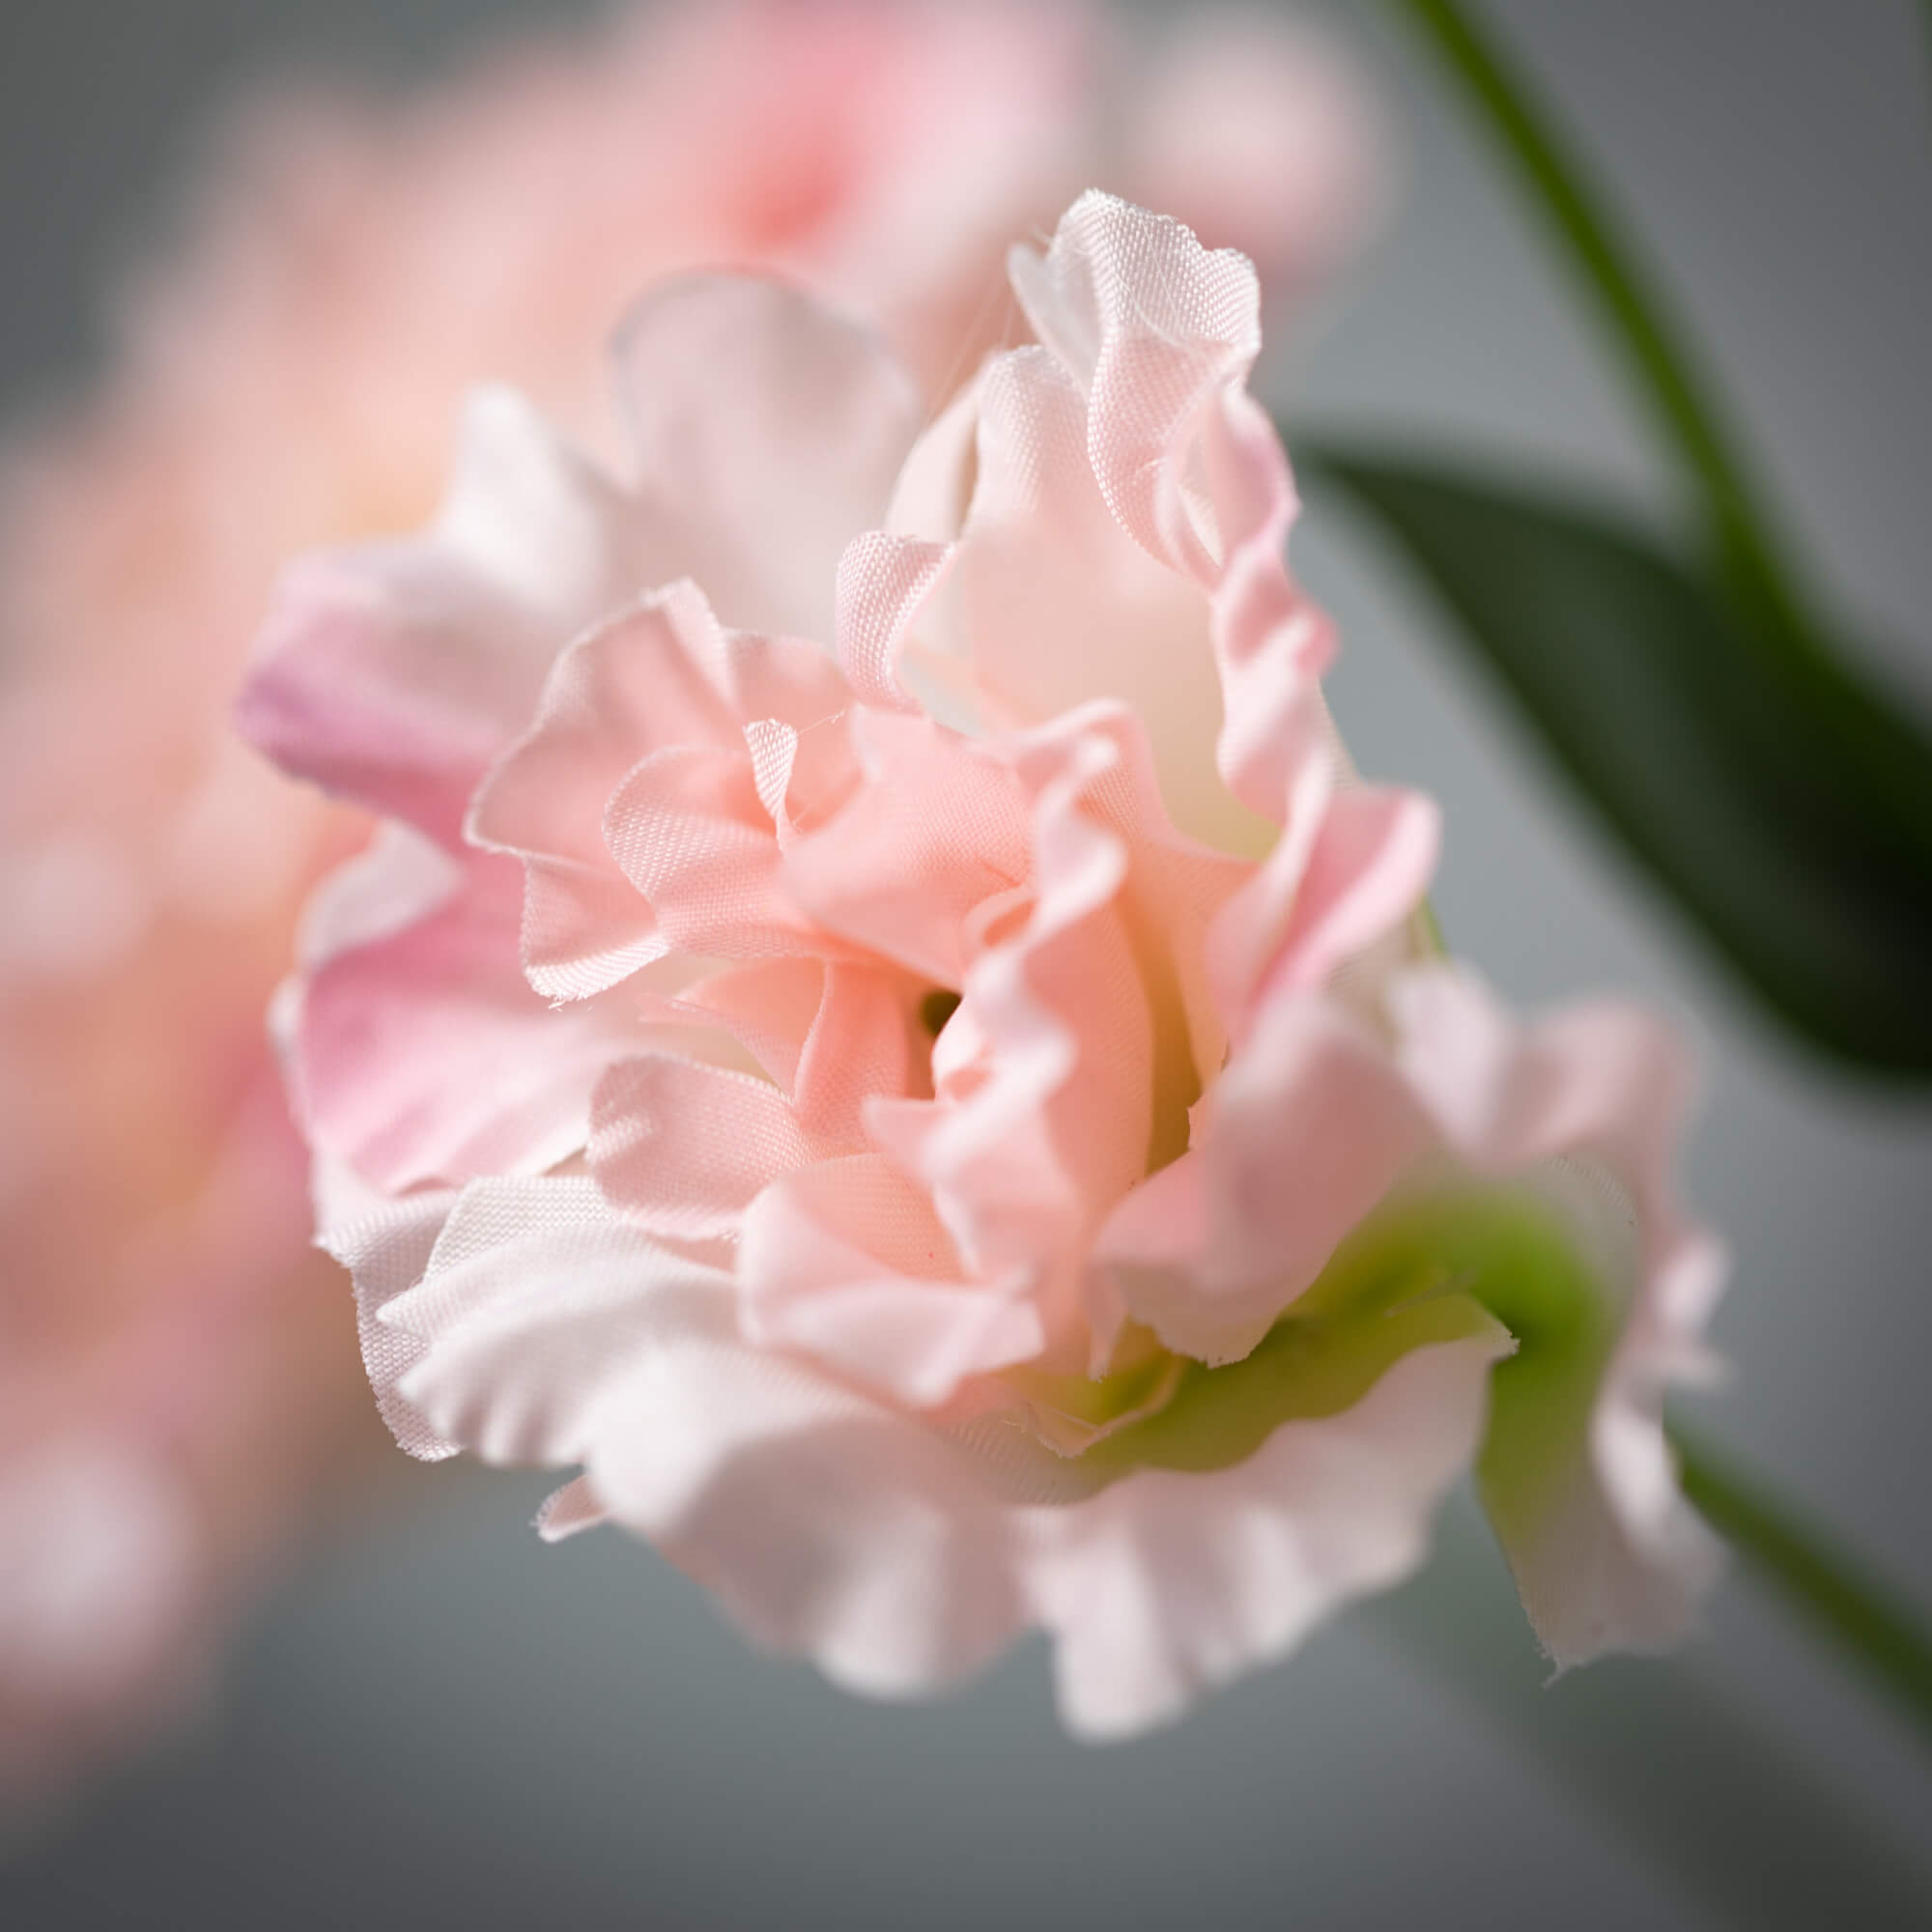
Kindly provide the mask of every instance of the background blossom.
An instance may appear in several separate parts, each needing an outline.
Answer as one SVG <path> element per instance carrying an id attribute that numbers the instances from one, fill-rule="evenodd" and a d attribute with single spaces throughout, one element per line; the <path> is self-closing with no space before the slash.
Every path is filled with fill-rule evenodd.
<path id="1" fill-rule="evenodd" d="M 224 1577 L 268 1559 L 289 1499 L 355 1462 L 361 1400 L 325 1262 L 308 1254 L 299 1167 L 256 1020 L 309 883 L 363 837 L 358 822 L 273 781 L 224 737 L 225 701 L 274 568 L 293 548 L 408 524 L 433 500 L 462 389 L 483 375 L 510 374 L 566 421 L 591 420 L 597 331 L 652 274 L 703 260 L 763 261 L 811 274 L 888 325 L 936 393 L 1008 320 L 997 295 L 996 248 L 1094 166 L 1158 167 L 1151 156 L 1101 146 L 1103 87 L 1125 85 L 1136 56 L 1073 10 L 739 5 L 624 19 L 583 42 L 531 43 L 424 97 L 384 103 L 328 93 L 262 100 L 239 121 L 183 246 L 133 292 L 118 365 L 96 394 L 14 442 L 4 481 L 0 621 L 10 680 L 1 708 L 0 1208 L 12 1257 L 0 1318 L 6 1363 L 0 1470 L 53 1575 L 90 1576 L 79 1511 L 47 1499 L 67 1471 L 128 1470 L 129 1578 L 116 1618 L 144 1625 L 91 1668 L 45 1668 L 40 1598 L 0 1605 L 0 1716 L 24 1776 L 175 1695 L 220 1619 Z M 1367 148 L 1344 108 L 1313 204 L 1361 206 Z M 1286 282 L 1333 258 L 1333 221 L 1264 223 L 1292 239 L 1278 265 Z M 93 1548 L 116 1515 L 102 1508 L 84 1528 Z"/>

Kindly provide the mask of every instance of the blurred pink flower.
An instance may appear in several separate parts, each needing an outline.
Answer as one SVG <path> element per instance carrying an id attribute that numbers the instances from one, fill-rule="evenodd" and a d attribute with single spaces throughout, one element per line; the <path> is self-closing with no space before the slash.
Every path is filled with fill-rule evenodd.
<path id="1" fill-rule="evenodd" d="M 1244 388 L 1261 342 L 1256 271 L 1171 220 L 1092 191 L 1009 272 L 1037 344 L 998 353 L 923 434 L 918 389 L 877 340 L 773 281 L 713 276 L 673 281 L 634 312 L 617 345 L 630 448 L 606 469 L 501 390 L 477 397 L 443 509 L 421 539 L 319 554 L 287 579 L 240 710 L 245 731 L 287 769 L 387 816 L 384 838 L 323 890 L 281 1017 L 298 1105 L 317 1154 L 327 1243 L 355 1272 L 378 1399 L 414 1454 L 575 1466 L 545 1533 L 613 1520 L 649 1537 L 721 1597 L 748 1633 L 870 1694 L 933 1691 L 1034 1626 L 1052 1633 L 1065 1719 L 1094 1738 L 1151 1726 L 1421 1561 L 1435 1503 L 1473 1459 L 1542 1640 L 1561 1663 L 1681 1633 L 1714 1551 L 1674 1488 L 1658 1409 L 1664 1381 L 1690 1372 L 1719 1257 L 1675 1211 L 1666 1170 L 1684 1085 L 1674 1047 L 1643 1014 L 1586 1008 L 1520 1031 L 1419 932 L 1437 823 L 1427 799 L 1352 781 L 1319 689 L 1333 639 L 1282 559 L 1295 498 L 1272 424 Z"/>
<path id="2" fill-rule="evenodd" d="M 0 1586 L 0 1776 L 39 1777 L 190 1684 L 241 1581 L 271 1557 L 297 1508 L 356 1461 L 366 1402 L 325 1259 L 310 1253 L 300 1148 L 286 1124 L 258 1013 L 289 955 L 298 906 L 314 879 L 361 842 L 365 820 L 283 784 L 225 736 L 227 699 L 278 562 L 294 550 L 412 524 L 432 505 L 467 386 L 508 376 L 589 438 L 606 374 L 593 349 L 610 317 L 657 275 L 705 263 L 761 265 L 808 277 L 886 328 L 935 403 L 1011 325 L 999 254 L 1092 173 L 1159 174 L 1139 144 L 1133 52 L 1110 46 L 1098 19 L 1073 7 L 865 5 L 852 0 L 739 0 L 623 17 L 591 36 L 520 43 L 437 90 L 390 101 L 323 93 L 260 99 L 233 128 L 185 243 L 132 293 L 119 364 L 93 397 L 13 442 L 0 482 L 0 1224 L 11 1257 L 0 1297 L 0 1544 L 12 1558 Z M 1284 103 L 1341 135 L 1228 216 L 1266 232 L 1281 196 L 1284 285 L 1301 281 L 1305 205 L 1355 208 L 1361 143 L 1284 69 Z"/>

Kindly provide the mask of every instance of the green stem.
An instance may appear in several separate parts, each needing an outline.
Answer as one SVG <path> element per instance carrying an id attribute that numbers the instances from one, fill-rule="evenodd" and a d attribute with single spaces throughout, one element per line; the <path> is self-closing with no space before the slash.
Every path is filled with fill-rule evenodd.
<path id="1" fill-rule="evenodd" d="M 1800 1520 L 1719 1456 L 1674 1425 L 1671 1432 L 1685 1493 L 1711 1524 L 1798 1614 L 1828 1637 L 1918 1725 L 1923 1741 L 1932 1744 L 1932 1645 L 1910 1608 L 1810 1525 Z"/>
<path id="2" fill-rule="evenodd" d="M 1764 642 L 1794 664 L 1813 668 L 1828 656 L 1779 558 L 1782 554 L 1712 398 L 1712 386 L 1634 244 L 1626 238 L 1527 78 L 1455 0 L 1397 0 L 1432 42 L 1479 108 L 1600 303 L 1629 368 L 1658 423 L 1700 492 L 1717 550 L 1735 591 L 1760 621 Z"/>
<path id="3" fill-rule="evenodd" d="M 1932 1911 L 1924 1861 L 1906 1853 L 1866 1808 L 1684 1659 L 1609 1659 L 1554 1682 L 1514 1609 L 1513 1592 L 1474 1512 L 1457 1503 L 1443 1514 L 1431 1561 L 1411 1583 L 1364 1606 L 1367 1628 L 1499 1735 L 1526 1750 L 1541 1768 L 1711 1909 L 1719 1922 L 1744 1928 L 1856 1924 L 1863 1932 L 1924 1927 Z"/>

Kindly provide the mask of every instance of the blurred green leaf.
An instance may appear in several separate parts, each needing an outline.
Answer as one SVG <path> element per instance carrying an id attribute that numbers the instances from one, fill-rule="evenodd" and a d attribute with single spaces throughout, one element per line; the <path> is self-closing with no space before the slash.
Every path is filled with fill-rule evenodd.
<path id="1" fill-rule="evenodd" d="M 1754 631 L 1718 582 L 1632 524 L 1535 480 L 1473 474 L 1459 467 L 1296 440 L 1296 470 L 1310 483 L 1338 485 L 1371 514 L 1458 620 L 1458 635 L 1503 683 L 1547 747 L 1651 874 L 1772 1012 L 1810 1042 L 1861 1068 L 1919 1082 L 1932 1078 L 1932 745 L 1908 718 L 1833 660 L 1797 661 Z"/>

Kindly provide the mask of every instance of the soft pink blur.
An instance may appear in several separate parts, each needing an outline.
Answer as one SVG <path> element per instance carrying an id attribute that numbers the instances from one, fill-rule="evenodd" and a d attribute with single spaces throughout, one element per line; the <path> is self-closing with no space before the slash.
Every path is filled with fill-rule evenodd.
<path id="1" fill-rule="evenodd" d="M 633 295 L 665 272 L 707 262 L 769 266 L 808 278 L 885 327 L 934 405 L 1014 323 L 1000 257 L 1090 178 L 1159 195 L 1163 176 L 1208 239 L 1246 245 L 1284 288 L 1329 268 L 1374 198 L 1372 121 L 1347 73 L 1253 23 L 1203 44 L 1209 63 L 1254 51 L 1237 150 L 1193 149 L 1187 45 L 1151 62 L 1075 7 L 739 3 L 622 18 L 596 35 L 502 50 L 439 90 L 396 100 L 286 91 L 254 102 L 229 130 L 185 240 L 129 293 L 119 360 L 96 391 L 14 441 L 0 485 L 0 1235 L 9 1248 L 0 1317 L 0 1781 L 44 1778 L 191 1686 L 242 1580 L 256 1574 L 377 1435 L 333 1264 L 310 1254 L 302 1165 L 260 1022 L 312 880 L 363 838 L 363 821 L 272 777 L 226 737 L 226 703 L 274 573 L 292 551 L 418 523 L 447 465 L 461 395 L 479 378 L 509 377 L 561 421 L 592 434 L 606 376 L 596 348 Z M 1274 104 L 1304 130 L 1272 152 L 1258 137 Z"/>

